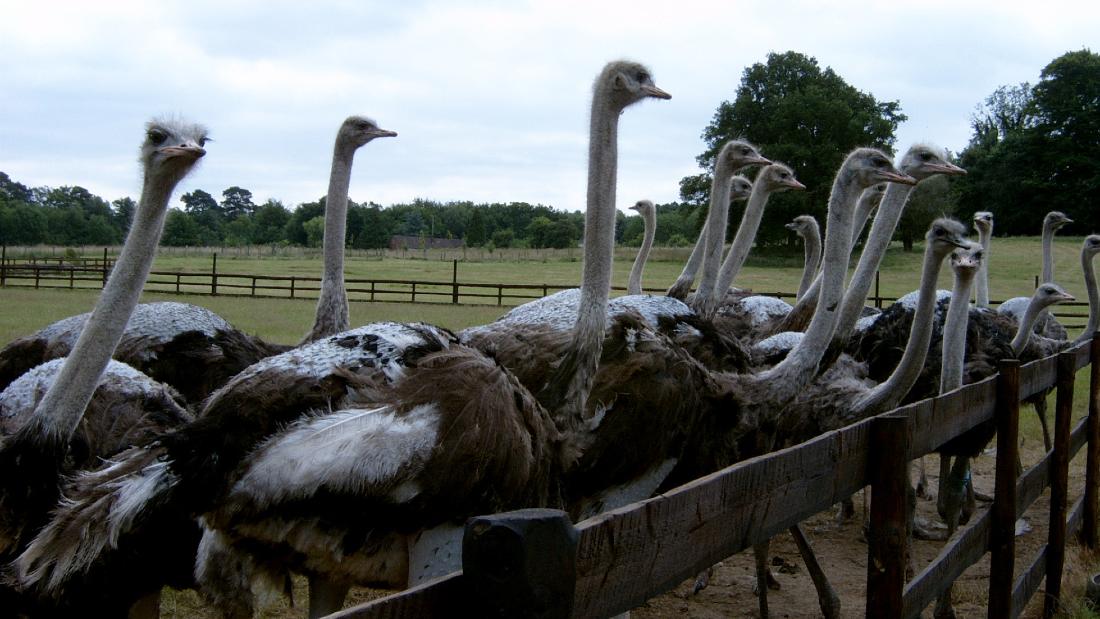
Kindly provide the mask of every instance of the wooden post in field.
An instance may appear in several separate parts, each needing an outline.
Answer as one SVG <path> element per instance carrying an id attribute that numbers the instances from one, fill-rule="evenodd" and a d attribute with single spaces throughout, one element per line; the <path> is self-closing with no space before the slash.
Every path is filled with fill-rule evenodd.
<path id="1" fill-rule="evenodd" d="M 1089 401 L 1087 427 L 1086 477 L 1083 522 L 1080 534 L 1081 540 L 1088 548 L 1095 550 L 1098 545 L 1098 533 L 1097 528 L 1100 524 L 1100 502 L 1098 502 L 1098 484 L 1100 484 L 1100 332 L 1095 332 L 1090 343 L 1090 374 Z"/>
<path id="2" fill-rule="evenodd" d="M 108 268 L 107 249 L 105 246 L 103 249 L 102 280 L 102 286 L 106 287 L 105 286 L 108 278 L 109 269 Z"/>
<path id="3" fill-rule="evenodd" d="M 291 276 L 290 279 L 290 297 L 291 299 L 295 298 L 295 276 Z"/>
<path id="4" fill-rule="evenodd" d="M 880 271 L 876 270 L 875 279 L 875 307 L 882 310 L 882 300 L 880 292 Z"/>
<path id="5" fill-rule="evenodd" d="M 217 252 L 212 253 L 211 291 L 211 295 L 216 297 L 217 293 Z"/>
<path id="6" fill-rule="evenodd" d="M 414 281 L 412 282 L 411 283 L 411 302 L 414 303 L 416 302 L 416 282 Z"/>
<path id="7" fill-rule="evenodd" d="M 1068 474 L 1071 422 L 1073 402 L 1076 354 L 1067 350 L 1057 356 L 1057 385 L 1055 431 L 1052 460 L 1045 592 L 1043 616 L 1048 619 L 1053 617 L 1060 603 L 1061 583 L 1064 565 L 1066 537 L 1066 516 L 1068 497 Z"/>
<path id="8" fill-rule="evenodd" d="M 0 287 L 6 286 L 6 245 L 2 245 L 0 248 Z"/>
<path id="9" fill-rule="evenodd" d="M 995 619 L 1014 616 L 1012 612 L 1012 598 L 1014 571 L 1015 549 L 1014 545 L 1017 495 L 1015 468 L 1018 454 L 1019 378 L 1020 361 L 1013 359 L 1005 359 L 1000 362 L 995 415 L 997 430 L 996 474 L 994 502 L 991 511 L 990 550 L 990 576 L 988 600 L 988 618 Z"/>
<path id="10" fill-rule="evenodd" d="M 457 273 L 457 266 L 458 260 L 454 258 L 453 262 L 452 277 L 452 304 L 458 304 L 459 300 L 458 292 Z"/>
<path id="11" fill-rule="evenodd" d="M 872 497 L 870 530 L 868 536 L 868 559 L 866 617 L 883 619 L 901 616 L 907 559 L 906 526 L 906 509 L 908 481 L 908 463 L 909 441 L 907 416 L 885 415 L 874 419 L 870 430 L 872 447 L 868 460 Z"/>
<path id="12" fill-rule="evenodd" d="M 478 606 L 478 616 L 507 618 L 554 619 L 571 617 L 576 583 L 576 559 L 579 534 L 564 511 L 545 509 L 525 509 L 516 511 L 471 518 L 466 525 L 462 548 L 463 577 L 470 589 L 470 597 Z"/>

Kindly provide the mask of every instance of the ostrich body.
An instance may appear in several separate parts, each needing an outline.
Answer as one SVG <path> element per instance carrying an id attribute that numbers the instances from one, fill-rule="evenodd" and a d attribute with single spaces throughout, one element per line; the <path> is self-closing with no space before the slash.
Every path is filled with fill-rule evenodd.
<path id="1" fill-rule="evenodd" d="M 815 218 L 809 215 L 802 215 L 795 218 L 791 223 L 785 224 L 786 228 L 794 232 L 803 239 L 805 260 L 804 267 L 796 297 L 796 301 L 802 298 L 812 283 L 821 261 L 821 243 L 820 230 Z"/>
<path id="2" fill-rule="evenodd" d="M 642 273 L 654 241 L 656 222 L 656 214 L 654 204 L 648 200 L 641 200 L 629 208 L 638 212 L 643 219 L 644 229 L 644 236 L 642 244 L 632 266 L 628 282 L 627 295 L 642 295 Z"/>
<path id="3" fill-rule="evenodd" d="M 198 422 L 151 445 L 131 450 L 113 466 L 85 477 L 87 483 L 20 559 L 25 582 L 56 586 L 102 552 L 107 539 L 135 533 L 169 506 L 173 514 L 201 515 L 206 529 L 196 572 L 209 598 L 229 615 L 251 614 L 250 579 L 292 570 L 337 583 L 405 584 L 423 574 L 456 568 L 457 553 L 450 553 L 461 532 L 453 527 L 435 536 L 435 525 L 461 521 L 473 514 L 525 506 L 558 505 L 555 490 L 561 470 L 576 457 L 565 441 L 586 432 L 585 405 L 603 348 L 613 238 L 617 121 L 622 109 L 646 97 L 670 97 L 654 86 L 647 70 L 634 62 L 610 63 L 597 79 L 593 99 L 584 278 L 568 355 L 539 395 L 546 407 L 493 359 L 458 342 L 449 332 L 429 326 L 381 323 L 338 334 L 255 365 L 208 399 Z M 66 532 L 89 520 L 108 522 L 103 513 L 112 513 L 110 537 L 86 535 L 76 555 L 66 549 Z M 311 608 L 311 615 L 328 614 L 340 601 L 331 598 Z M 160 462 L 154 473 L 142 473 L 149 462 Z M 318 457 L 330 445 L 342 445 L 327 457 Z"/>
<path id="4" fill-rule="evenodd" d="M 973 224 L 979 235 L 979 241 L 983 248 L 984 258 L 979 269 L 975 285 L 975 307 L 984 308 L 989 307 L 989 292 L 988 269 L 991 241 L 994 221 L 992 213 L 987 211 L 978 211 L 973 214 Z"/>
<path id="5" fill-rule="evenodd" d="M 65 360 L 33 370 L 26 380 L 14 381 L 5 392 L 4 405 L 14 430 L 0 445 L 0 466 L 5 472 L 0 487 L 0 553 L 6 556 L 24 546 L 30 535 L 40 525 L 60 494 L 61 474 L 69 471 L 75 457 L 87 457 L 86 450 L 110 450 L 108 442 L 94 446 L 83 445 L 86 439 L 127 441 L 118 427 L 104 433 L 102 415 L 124 414 L 141 426 L 142 413 L 126 406 L 149 396 L 149 415 L 156 418 L 163 411 L 164 426 L 172 426 L 187 416 L 169 390 L 152 388 L 152 382 L 137 377 L 136 372 L 116 366 L 108 372 L 112 355 L 121 340 L 150 269 L 163 226 L 168 202 L 176 185 L 205 153 L 206 129 L 179 121 L 154 120 L 147 124 L 140 159 L 144 173 L 142 193 L 126 242 L 93 310 Z M 85 414 L 97 393 L 101 397 L 93 405 L 93 416 L 84 422 Z M 113 395 L 109 391 L 118 386 L 125 390 Z"/>
<path id="6" fill-rule="evenodd" d="M 344 121 L 338 131 L 335 142 L 325 206 L 325 223 L 323 243 L 324 266 L 314 325 L 300 344 L 305 344 L 330 335 L 348 330 L 350 326 L 348 301 L 343 278 L 348 195 L 354 154 L 358 148 L 378 137 L 395 137 L 396 132 L 379 128 L 373 120 L 358 116 L 351 116 Z"/>
<path id="7" fill-rule="evenodd" d="M 114 359 L 129 364 L 158 381 L 173 386 L 190 402 L 199 402 L 241 370 L 262 358 L 281 352 L 287 347 L 270 344 L 240 331 L 210 310 L 195 305 L 176 302 L 139 303 L 134 309 L 114 353 Z M 0 390 L 35 365 L 69 355 L 92 314 L 91 312 L 60 320 L 34 333 L 11 342 L 0 353 Z"/>
<path id="8" fill-rule="evenodd" d="M 696 274 L 702 262 L 708 237 L 706 219 L 703 224 L 695 245 L 681 273 L 667 292 L 667 296 L 682 300 L 686 300 L 690 292 Z M 738 174 L 731 179 L 730 198 L 731 202 L 748 199 L 751 195 L 752 183 L 742 175 Z"/>

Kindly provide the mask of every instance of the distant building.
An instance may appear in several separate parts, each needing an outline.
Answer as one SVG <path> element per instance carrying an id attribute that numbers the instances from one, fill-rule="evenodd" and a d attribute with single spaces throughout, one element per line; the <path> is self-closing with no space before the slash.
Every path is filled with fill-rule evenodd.
<path id="1" fill-rule="evenodd" d="M 409 235 L 393 235 L 389 242 L 389 249 L 394 250 L 409 249 L 407 250 L 432 249 L 447 249 L 460 248 L 464 246 L 464 239 L 432 238 Z"/>

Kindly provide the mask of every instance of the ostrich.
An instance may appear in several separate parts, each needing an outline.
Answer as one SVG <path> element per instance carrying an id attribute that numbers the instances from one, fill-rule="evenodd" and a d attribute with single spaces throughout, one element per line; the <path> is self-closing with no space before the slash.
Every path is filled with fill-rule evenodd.
<path id="1" fill-rule="evenodd" d="M 164 514 L 201 516 L 206 528 L 196 571 L 213 603 L 236 616 L 252 613 L 249 579 L 294 569 L 329 585 L 311 593 L 311 617 L 337 609 L 351 581 L 402 586 L 426 574 L 455 569 L 460 528 L 453 526 L 470 515 L 533 505 L 557 505 L 560 472 L 576 459 L 574 444 L 593 424 L 584 411 L 602 351 L 611 268 L 618 116 L 626 107 L 649 97 L 669 99 L 637 62 L 608 63 L 595 82 L 593 98 L 583 281 L 569 352 L 537 397 L 489 357 L 458 342 L 449 332 L 427 325 L 373 324 L 329 337 L 254 365 L 206 400 L 198 421 L 156 442 L 122 454 L 112 466 L 78 478 L 73 495 L 18 563 L 23 584 L 55 591 L 100 555 L 112 541 L 133 534 Z"/>
<path id="2" fill-rule="evenodd" d="M 0 553 L 7 556 L 23 547 L 58 498 L 62 475 L 71 471 L 74 466 L 141 438 L 148 438 L 188 420 L 189 414 L 182 408 L 177 394 L 124 365 L 110 359 L 123 334 L 152 264 L 170 197 L 175 187 L 205 154 L 206 130 L 200 126 L 177 120 L 155 120 L 148 122 L 139 160 L 144 170 L 142 194 L 129 233 L 114 269 L 68 356 L 37 367 L 9 385 L 1 397 L 6 435 L 0 445 L 0 466 L 5 472 L 0 487 Z"/>
<path id="3" fill-rule="evenodd" d="M 981 308 L 989 308 L 989 294 L 988 267 L 990 255 L 990 249 L 993 227 L 993 213 L 986 211 L 979 211 L 974 213 L 973 218 L 974 227 L 979 232 L 979 241 L 983 247 L 984 257 L 978 272 L 975 287 L 975 306 Z"/>
<path id="4" fill-rule="evenodd" d="M 821 258 L 821 243 L 820 230 L 816 220 L 810 215 L 799 215 L 791 223 L 785 224 L 786 228 L 794 232 L 803 239 L 805 258 L 804 268 L 796 296 L 796 301 L 804 295 L 815 277 Z"/>
<path id="5" fill-rule="evenodd" d="M 691 289 L 697 271 L 702 262 L 705 245 L 708 238 L 706 223 L 704 222 L 690 256 L 681 273 L 667 292 L 667 296 L 675 298 L 682 301 L 686 299 Z M 752 184 L 745 176 L 738 174 L 731 179 L 730 196 L 731 202 L 745 200 L 751 196 Z"/>
<path id="6" fill-rule="evenodd" d="M 304 344 L 350 329 L 348 301 L 343 279 L 345 234 L 347 221 L 347 206 L 352 164 L 356 150 L 377 137 L 396 137 L 396 132 L 379 128 L 374 121 L 360 116 L 350 116 L 342 123 L 336 136 L 325 208 L 325 226 L 323 244 L 324 266 L 314 325 L 299 345 Z"/>
<path id="7" fill-rule="evenodd" d="M 1093 234 L 1085 238 L 1082 249 L 1081 262 L 1089 303 L 1089 315 L 1086 327 L 1082 333 L 1071 344 L 1077 345 L 1092 338 L 1094 333 L 1100 328 L 1100 294 L 1097 290 L 1097 283 L 1092 263 L 1096 255 L 1100 250 L 1100 235 Z"/>
<path id="8" fill-rule="evenodd" d="M 884 194 L 851 280 L 852 284 L 844 295 L 843 305 L 836 331 L 834 349 L 842 349 L 860 315 L 877 270 L 893 235 L 911 191 L 912 187 L 891 182 Z M 946 161 L 946 155 L 942 149 L 925 144 L 913 145 L 906 153 L 897 167 L 902 172 L 920 181 L 937 174 L 954 175 L 965 174 L 965 170 Z M 788 315 L 770 327 L 766 334 L 801 330 L 816 302 L 815 284 Z"/>
<path id="9" fill-rule="evenodd" d="M 642 244 L 632 266 L 628 282 L 627 295 L 642 295 L 641 279 L 643 270 L 653 243 L 655 234 L 656 216 L 654 204 L 648 200 L 641 200 L 629 208 L 638 212 L 643 219 L 644 229 L 644 236 Z"/>
<path id="10" fill-rule="evenodd" d="M 866 225 L 872 214 L 879 205 L 885 193 L 887 186 L 885 183 L 880 183 L 865 190 L 860 199 L 854 216 L 852 240 L 853 248 L 858 242 Z"/>

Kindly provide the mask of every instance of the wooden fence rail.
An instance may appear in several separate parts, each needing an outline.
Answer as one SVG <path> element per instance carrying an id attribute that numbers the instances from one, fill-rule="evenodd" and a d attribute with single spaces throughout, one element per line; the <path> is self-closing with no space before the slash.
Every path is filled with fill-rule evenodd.
<path id="1" fill-rule="evenodd" d="M 562 569 L 524 570 L 519 583 L 493 587 L 485 584 L 503 582 L 493 566 L 466 557 L 476 555 L 478 539 L 467 526 L 463 570 L 420 586 L 338 613 L 334 617 L 363 619 L 389 617 L 479 614 L 501 617 L 500 609 L 529 609 L 510 616 L 571 617 L 608 617 L 631 609 L 724 558 L 766 540 L 868 485 L 873 485 L 866 617 L 915 617 L 971 565 L 990 551 L 993 570 L 989 585 L 989 617 L 1016 617 L 1046 578 L 1046 614 L 1057 607 L 1066 538 L 1080 530 L 1082 542 L 1095 549 L 1098 502 L 1095 489 L 1100 481 L 1099 371 L 1100 333 L 1092 340 L 1059 355 L 1024 365 L 1006 360 L 996 376 L 824 434 L 802 444 L 744 461 L 660 495 L 571 525 L 563 512 L 557 515 L 567 526 L 559 541 L 572 561 L 565 577 L 572 585 L 572 595 L 561 596 L 555 607 L 532 597 L 516 600 L 531 591 L 562 590 Z M 939 556 L 909 583 L 904 583 L 904 509 L 909 461 L 930 452 L 949 439 L 989 421 L 997 424 L 997 479 L 993 506 L 951 539 Z M 1020 400 L 1044 390 L 1057 387 L 1055 449 L 1016 479 L 1017 429 Z M 1051 487 L 1051 523 L 1046 544 L 1019 575 L 1014 573 L 1014 522 L 1047 487 Z M 1089 416 L 1070 431 L 1074 373 L 1090 363 Z M 1068 509 L 1068 462 L 1087 444 L 1085 495 Z M 521 530 L 533 519 L 546 520 L 546 509 L 494 515 L 492 524 Z"/>

